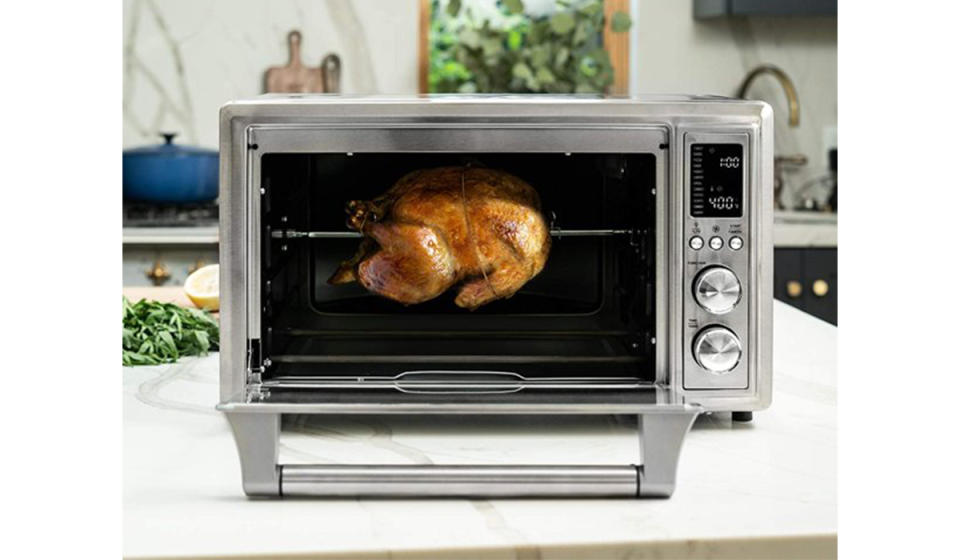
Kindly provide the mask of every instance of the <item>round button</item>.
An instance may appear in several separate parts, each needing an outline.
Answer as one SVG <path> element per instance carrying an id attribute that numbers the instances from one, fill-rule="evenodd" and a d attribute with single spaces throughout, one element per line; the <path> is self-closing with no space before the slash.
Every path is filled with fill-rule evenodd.
<path id="1" fill-rule="evenodd" d="M 694 295 L 697 302 L 702 308 L 711 313 L 716 314 L 726 313 L 733 309 L 739 301 L 741 296 L 741 286 L 736 274 L 724 266 L 712 266 L 703 270 L 696 278 L 694 282 Z"/>
<path id="2" fill-rule="evenodd" d="M 743 240 L 740 236 L 735 236 L 729 239 L 728 245 L 731 249 L 736 250 L 740 250 L 743 245 Z"/>
<path id="3" fill-rule="evenodd" d="M 689 245 L 691 249 L 698 250 L 702 249 L 704 245 L 704 241 L 702 237 L 698 236 L 693 236 L 689 241 Z"/>
<path id="4" fill-rule="evenodd" d="M 722 374 L 732 371 L 738 364 L 742 355 L 742 346 L 738 337 L 729 329 L 719 326 L 712 326 L 704 329 L 695 337 L 693 352 L 696 362 L 704 369 L 715 374 Z"/>
<path id="5" fill-rule="evenodd" d="M 720 236 L 715 236 L 710 238 L 709 243 L 710 248 L 714 250 L 720 250 L 723 246 L 723 240 Z"/>

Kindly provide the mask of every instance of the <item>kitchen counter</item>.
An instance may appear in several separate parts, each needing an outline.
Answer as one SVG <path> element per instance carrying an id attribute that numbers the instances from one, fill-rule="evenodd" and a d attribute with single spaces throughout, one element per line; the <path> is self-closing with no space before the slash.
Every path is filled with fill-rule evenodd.
<path id="1" fill-rule="evenodd" d="M 775 301 L 774 399 L 770 410 L 756 413 L 752 424 L 732 424 L 728 413 L 700 417 L 687 437 L 681 457 L 676 493 L 667 500 L 249 500 L 242 494 L 237 454 L 225 418 L 213 408 L 218 399 L 218 355 L 185 359 L 175 365 L 123 369 L 124 429 L 124 556 L 128 558 L 239 557 L 248 558 L 636 558 L 819 558 L 836 556 L 837 507 L 836 498 L 836 327 Z M 635 426 L 625 417 L 441 418 L 351 417 L 285 422 L 281 442 L 281 462 L 342 463 L 635 463 L 639 457 Z"/>
<path id="2" fill-rule="evenodd" d="M 798 248 L 803 247 L 837 248 L 837 214 L 830 213 L 795 211 L 775 211 L 774 216 L 774 244 L 775 248 L 788 247 Z"/>

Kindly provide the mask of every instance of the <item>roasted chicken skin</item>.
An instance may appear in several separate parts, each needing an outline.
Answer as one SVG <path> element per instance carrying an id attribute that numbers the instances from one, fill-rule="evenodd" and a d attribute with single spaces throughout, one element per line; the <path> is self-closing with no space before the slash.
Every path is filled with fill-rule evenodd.
<path id="1" fill-rule="evenodd" d="M 362 233 L 364 238 L 354 257 L 342 263 L 329 280 L 332 285 L 357 281 L 369 291 L 404 304 L 415 304 L 433 299 L 454 286 L 460 286 L 454 302 L 460 307 L 473 309 L 498 299 L 510 297 L 544 268 L 551 244 L 548 226 L 541 214 L 539 196 L 529 184 L 506 172 L 491 169 L 464 167 L 443 167 L 412 172 L 403 177 L 380 197 L 370 201 L 351 200 L 347 205 L 347 226 Z"/>

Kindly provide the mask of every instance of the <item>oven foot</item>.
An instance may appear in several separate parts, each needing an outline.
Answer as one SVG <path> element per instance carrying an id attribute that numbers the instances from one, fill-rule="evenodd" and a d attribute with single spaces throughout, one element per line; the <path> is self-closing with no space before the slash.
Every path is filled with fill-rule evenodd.
<path id="1" fill-rule="evenodd" d="M 638 417 L 639 422 L 642 465 L 639 469 L 639 497 L 648 497 L 667 498 L 671 496 L 675 488 L 678 463 L 683 441 L 699 412 L 685 412 L 669 414 L 645 414 Z"/>
<path id="2" fill-rule="evenodd" d="M 731 415 L 732 421 L 737 422 L 751 422 L 753 419 L 753 413 L 750 411 L 734 411 Z"/>
<path id="3" fill-rule="evenodd" d="M 226 416 L 231 427 L 240 456 L 242 480 L 244 492 L 250 497 L 259 496 L 267 497 L 280 495 L 280 473 L 278 465 L 278 450 L 281 415 L 269 413 L 249 413 L 227 412 Z"/>

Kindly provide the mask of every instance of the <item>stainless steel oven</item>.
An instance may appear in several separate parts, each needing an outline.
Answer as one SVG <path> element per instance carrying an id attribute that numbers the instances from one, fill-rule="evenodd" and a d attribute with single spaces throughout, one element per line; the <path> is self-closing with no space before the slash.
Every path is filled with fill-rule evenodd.
<path id="1" fill-rule="evenodd" d="M 771 393 L 772 229 L 772 111 L 762 102 L 709 97 L 612 98 L 535 96 L 382 98 L 283 95 L 229 103 L 221 111 L 221 404 L 233 429 L 241 460 L 244 490 L 248 495 L 667 496 L 672 493 L 683 438 L 699 412 L 728 411 L 741 415 L 769 406 Z M 363 234 L 344 225 L 344 207 L 350 200 L 375 198 L 411 171 L 433 168 L 501 170 L 535 188 L 549 233 L 550 252 L 543 269 L 511 296 L 471 310 L 455 305 L 450 294 L 408 306 L 370 292 L 359 284 L 330 284 L 325 279 L 355 252 Z M 626 414 L 638 418 L 640 453 L 636 464 L 531 466 L 279 465 L 278 442 L 282 415 Z"/>

